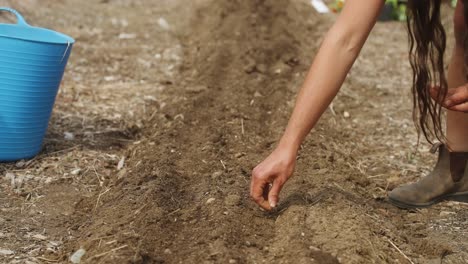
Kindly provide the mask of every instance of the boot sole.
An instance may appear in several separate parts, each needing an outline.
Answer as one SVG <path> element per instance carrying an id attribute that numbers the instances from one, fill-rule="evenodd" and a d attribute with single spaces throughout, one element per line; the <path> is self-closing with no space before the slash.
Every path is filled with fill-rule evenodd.
<path id="1" fill-rule="evenodd" d="M 439 197 L 429 202 L 425 203 L 408 203 L 401 201 L 393 199 L 389 197 L 389 202 L 395 206 L 399 208 L 406 209 L 410 209 L 423 208 L 428 207 L 440 202 L 445 201 L 454 201 L 468 203 L 468 192 L 463 192 L 461 193 L 456 193 Z"/>

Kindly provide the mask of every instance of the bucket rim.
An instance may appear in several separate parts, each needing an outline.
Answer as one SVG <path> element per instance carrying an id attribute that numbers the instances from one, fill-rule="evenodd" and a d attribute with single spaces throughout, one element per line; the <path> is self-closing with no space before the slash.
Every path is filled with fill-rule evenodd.
<path id="1" fill-rule="evenodd" d="M 28 39 L 24 37 L 12 36 L 10 36 L 0 33 L 0 37 L 6 38 L 8 39 L 21 40 L 23 41 L 36 43 L 43 44 L 49 44 L 68 45 L 72 46 L 75 42 L 75 40 L 71 37 L 65 34 L 44 28 L 34 27 L 31 26 L 31 28 L 56 34 L 64 39 L 64 41 L 50 41 L 40 40 Z M 4 24 L 0 23 L 0 27 L 3 26 L 11 26 L 8 24 Z"/>
<path id="2" fill-rule="evenodd" d="M 15 24 L 0 23 L 0 37 L 16 40 L 21 40 L 23 41 L 36 43 L 45 44 L 73 45 L 75 41 L 72 37 L 56 31 L 44 28 L 36 27 L 32 26 L 28 24 L 20 13 L 14 9 L 8 7 L 0 6 L 0 11 L 4 11 L 9 12 L 15 15 L 17 19 L 17 23 Z"/>

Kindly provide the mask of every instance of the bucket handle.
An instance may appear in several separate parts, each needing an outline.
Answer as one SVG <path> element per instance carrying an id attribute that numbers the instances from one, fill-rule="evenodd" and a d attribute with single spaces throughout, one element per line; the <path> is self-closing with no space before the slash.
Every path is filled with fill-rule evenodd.
<path id="1" fill-rule="evenodd" d="M 21 26 L 29 26 L 21 14 L 17 11 L 11 8 L 5 7 L 0 7 L 0 11 L 6 11 L 12 13 L 16 16 L 17 20 L 17 24 Z"/>

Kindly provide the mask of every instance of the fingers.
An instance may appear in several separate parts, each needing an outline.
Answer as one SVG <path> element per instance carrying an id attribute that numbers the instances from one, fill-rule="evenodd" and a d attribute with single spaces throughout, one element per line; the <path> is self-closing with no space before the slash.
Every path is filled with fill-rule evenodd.
<path id="1" fill-rule="evenodd" d="M 273 184 L 270 191 L 269 190 L 268 198 L 269 204 L 271 208 L 275 208 L 277 206 L 279 199 L 279 194 L 284 184 L 285 183 L 278 179 L 276 179 L 273 183 Z"/>
<path id="2" fill-rule="evenodd" d="M 450 110 L 455 111 L 463 112 L 468 113 L 468 100 L 467 102 L 449 107 Z"/>
<path id="3" fill-rule="evenodd" d="M 456 111 L 467 112 L 468 110 L 468 86 L 464 85 L 459 87 L 450 89 L 448 90 L 446 98 L 444 99 L 439 98 L 440 94 L 439 93 L 439 87 L 431 87 L 430 92 L 432 98 L 440 103 L 444 107 L 450 110 Z"/>
<path id="4" fill-rule="evenodd" d="M 265 191 L 268 192 L 268 183 L 266 180 L 262 179 L 254 174 L 252 178 L 251 184 L 251 188 L 250 193 L 251 197 L 254 201 L 256 203 L 262 208 L 267 210 L 271 210 L 271 208 L 266 197 L 266 195 Z"/>
<path id="5" fill-rule="evenodd" d="M 444 107 L 446 108 L 451 106 L 451 103 L 449 99 L 448 101 L 448 97 L 450 96 L 450 89 L 448 92 L 446 97 L 444 98 L 440 98 L 441 94 L 440 93 L 440 87 L 436 86 L 434 86 L 430 88 L 430 95 L 434 101 L 438 102 L 440 104 Z"/>
<path id="6" fill-rule="evenodd" d="M 464 104 L 464 103 L 468 102 L 468 86 L 462 86 L 453 89 L 452 88 L 450 93 L 447 97 L 447 101 L 448 99 L 450 101 L 452 105 Z"/>

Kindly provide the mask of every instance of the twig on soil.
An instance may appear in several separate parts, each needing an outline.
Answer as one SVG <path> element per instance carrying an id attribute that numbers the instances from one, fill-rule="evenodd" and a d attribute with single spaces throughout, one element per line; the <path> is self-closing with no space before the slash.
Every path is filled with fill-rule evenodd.
<path id="1" fill-rule="evenodd" d="M 101 257 L 114 252 L 125 248 L 129 246 L 127 245 L 126 245 L 116 248 L 113 249 L 103 253 L 93 256 L 86 260 L 89 261 L 93 259 Z"/>
<path id="2" fill-rule="evenodd" d="M 54 152 L 46 153 L 44 157 L 39 157 L 37 159 L 35 158 L 34 160 L 40 160 L 45 158 L 45 157 L 49 157 L 53 155 L 65 152 L 68 152 L 72 150 L 76 149 L 80 147 L 80 145 L 74 145 L 76 146 L 72 146 L 72 147 L 60 150 Z"/>
<path id="3" fill-rule="evenodd" d="M 176 213 L 182 209 L 179 209 L 181 208 L 177 209 L 167 215 L 168 216 L 172 215 Z"/>
<path id="4" fill-rule="evenodd" d="M 389 239 L 387 238 L 388 241 L 400 254 L 412 264 L 414 264 L 414 262 L 403 252 Z"/>
<path id="5" fill-rule="evenodd" d="M 149 204 L 147 203 L 145 204 L 134 212 L 134 215 L 137 215 Z"/>
<path id="6" fill-rule="evenodd" d="M 107 238 L 113 237 L 116 235 L 108 235 L 110 236 L 105 236 L 96 238 L 89 240 L 92 241 L 101 240 Z"/>
<path id="7" fill-rule="evenodd" d="M 376 178 L 379 177 L 386 176 L 386 174 L 376 174 L 378 175 L 373 175 L 366 177 L 370 179 L 372 178 Z"/>
<path id="8" fill-rule="evenodd" d="M 55 263 L 60 261 L 60 259 L 55 260 L 49 259 L 42 257 L 36 257 L 36 259 L 47 262 L 51 262 Z"/>
<path id="9" fill-rule="evenodd" d="M 222 160 L 220 160 L 221 163 L 225 171 L 226 169 L 227 171 L 227 168 Z"/>
<path id="10" fill-rule="evenodd" d="M 98 196 L 94 210 L 95 211 L 96 211 L 99 204 L 100 199 L 102 195 L 103 195 L 111 190 L 111 188 L 108 188 L 107 190 L 99 194 Z"/>
<path id="11" fill-rule="evenodd" d="M 332 102 L 329 106 L 329 108 L 333 116 L 336 116 L 336 112 L 335 112 L 333 103 Z"/>
<path id="12" fill-rule="evenodd" d="M 112 241 L 107 242 L 104 244 L 108 245 L 113 244 L 118 242 L 118 240 L 114 240 Z"/>
<path id="13" fill-rule="evenodd" d="M 244 127 L 244 120 L 242 117 L 241 122 L 241 130 L 243 136 L 245 132 Z"/>
<path id="14" fill-rule="evenodd" d="M 92 167 L 97 178 L 99 182 L 100 186 L 102 186 L 104 182 L 103 181 L 100 177 L 100 176 L 95 167 L 93 163 Z"/>

